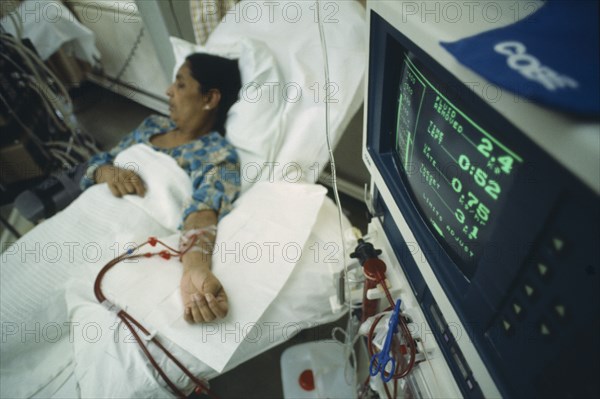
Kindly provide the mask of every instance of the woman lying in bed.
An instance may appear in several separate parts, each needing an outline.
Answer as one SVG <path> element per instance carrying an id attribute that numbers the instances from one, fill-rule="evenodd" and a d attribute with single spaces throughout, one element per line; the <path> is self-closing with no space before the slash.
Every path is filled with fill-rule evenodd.
<path id="1" fill-rule="evenodd" d="M 187 241 L 191 236 L 201 234 L 202 239 L 196 241 L 195 246 L 183 255 L 184 271 L 181 282 L 181 293 L 184 306 L 184 318 L 189 322 L 203 322 L 225 317 L 228 310 L 227 296 L 220 282 L 211 272 L 209 252 L 214 243 L 216 222 L 228 213 L 240 190 L 239 158 L 234 148 L 223 136 L 225 121 L 229 108 L 236 102 L 241 83 L 237 62 L 208 54 L 197 53 L 189 56 L 176 74 L 176 80 L 168 89 L 170 118 L 155 115 L 147 118 L 138 128 L 128 135 L 112 150 L 93 156 L 89 162 L 90 166 L 81 182 L 83 190 L 95 184 L 106 183 L 114 196 L 133 195 L 145 196 L 145 185 L 141 178 L 134 170 L 112 164 L 118 153 L 134 144 L 144 143 L 174 158 L 180 167 L 190 176 L 193 186 L 193 194 L 182 216 L 182 242 Z"/>

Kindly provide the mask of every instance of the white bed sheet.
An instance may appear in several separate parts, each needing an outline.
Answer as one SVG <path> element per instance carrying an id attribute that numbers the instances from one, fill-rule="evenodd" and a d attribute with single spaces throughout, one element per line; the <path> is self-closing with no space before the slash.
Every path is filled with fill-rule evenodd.
<path id="1" fill-rule="evenodd" d="M 336 320 L 341 315 L 330 312 L 329 298 L 336 293 L 329 266 L 335 268 L 341 265 L 341 243 L 331 237 L 337 237 L 338 223 L 337 208 L 327 197 L 319 211 L 316 223 L 303 249 L 302 256 L 292 271 L 286 283 L 259 319 L 254 324 L 252 329 L 245 329 L 249 325 L 229 326 L 230 330 L 216 329 L 211 331 L 212 337 L 227 340 L 239 340 L 239 345 L 220 373 L 169 340 L 163 341 L 169 350 L 197 376 L 209 380 L 284 342 L 302 330 Z M 120 325 L 116 316 L 91 300 L 92 293 L 90 288 L 70 292 L 76 297 L 77 307 L 72 310 L 73 320 L 83 326 L 95 323 L 110 327 L 109 334 L 103 335 L 101 340 L 79 339 L 76 343 L 76 359 L 83 359 L 83 363 L 77 363 L 75 374 L 79 383 L 82 397 L 171 397 L 160 378 L 131 339 L 131 334 Z M 168 375 L 184 389 L 192 390 L 192 384 L 162 353 L 151 346 L 153 355 Z M 123 375 L 127 376 L 128 383 L 119 385 Z M 111 385 L 98 383 L 98 381 L 113 381 Z M 315 263 L 316 256 L 322 261 Z M 344 220 L 346 229 L 350 225 Z"/>
<path id="2" fill-rule="evenodd" d="M 189 178 L 171 158 L 144 145 L 136 145 L 119 154 L 117 162 L 138 166 L 138 171 L 148 186 L 146 198 L 127 196 L 121 199 L 113 197 L 105 185 L 94 186 L 66 209 L 27 234 L 3 255 L 3 264 L 0 270 L 0 320 L 2 324 L 0 397 L 27 397 L 63 386 L 70 367 L 74 369 L 79 391 L 83 397 L 150 397 L 171 395 L 113 312 L 98 304 L 93 294 L 93 283 L 98 270 L 128 243 L 145 241 L 148 235 L 157 235 L 174 245 L 178 239 L 174 231 L 190 185 Z M 230 297 L 231 314 L 220 322 L 193 326 L 181 321 L 183 310 L 178 291 L 181 267 L 177 261 L 141 259 L 139 263 L 121 263 L 105 279 L 105 293 L 150 328 L 157 330 L 160 338 L 197 375 L 209 378 L 254 356 L 316 322 L 334 319 L 327 302 L 334 289 L 327 262 L 341 267 L 341 245 L 338 241 L 337 211 L 325 198 L 325 188 L 313 184 L 261 183 L 246 193 L 220 225 L 217 240 L 218 251 L 213 257 L 213 271 L 222 281 Z M 179 370 L 151 345 L 163 367 L 180 386 L 185 387 L 190 383 Z M 50 249 L 66 247 L 89 250 L 57 254 L 42 249 L 38 260 L 25 250 L 32 245 Z M 305 302 L 313 294 L 315 302 Z M 259 257 L 254 250 L 263 247 Z M 300 274 L 293 273 L 300 266 Z"/>

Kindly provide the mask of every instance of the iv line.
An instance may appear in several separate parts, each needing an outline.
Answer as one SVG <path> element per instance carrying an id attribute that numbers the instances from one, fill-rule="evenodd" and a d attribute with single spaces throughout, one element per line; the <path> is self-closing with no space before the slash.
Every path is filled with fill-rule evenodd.
<path id="1" fill-rule="evenodd" d="M 345 294 L 345 299 L 348 309 L 351 309 L 350 287 L 348 279 L 348 274 L 346 258 L 346 244 L 343 229 L 343 222 L 342 211 L 337 184 L 336 169 L 333 151 L 331 144 L 329 126 L 330 118 L 329 99 L 326 91 L 325 100 L 325 129 L 327 146 L 329 154 L 333 191 L 338 212 L 338 218 L 342 248 L 342 259 L 344 270 Z M 323 24 L 320 13 L 320 1 L 317 1 L 316 8 L 319 31 L 324 62 L 325 86 L 326 90 L 330 87 L 329 66 L 326 41 Z M 351 326 L 352 318 L 350 314 L 348 322 L 346 336 L 346 352 L 350 352 L 354 364 L 356 364 L 356 355 L 353 347 L 354 339 Z M 356 378 L 349 382 L 348 367 L 349 362 L 346 362 L 345 370 L 344 374 L 346 381 L 349 385 L 353 384 Z"/>

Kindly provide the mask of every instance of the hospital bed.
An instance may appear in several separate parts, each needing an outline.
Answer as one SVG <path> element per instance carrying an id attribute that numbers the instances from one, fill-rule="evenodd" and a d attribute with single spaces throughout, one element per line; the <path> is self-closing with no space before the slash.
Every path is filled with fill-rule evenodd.
<path id="1" fill-rule="evenodd" d="M 212 268 L 227 289 L 231 312 L 222 322 L 191 326 L 183 321 L 178 292 L 180 265 L 176 260 L 167 261 L 157 258 L 119 264 L 106 278 L 102 287 L 113 304 L 131 313 L 165 344 L 167 348 L 199 378 L 210 379 L 283 342 L 301 330 L 340 318 L 330 309 L 329 298 L 336 293 L 331 271 L 339 271 L 344 263 L 341 233 L 351 226 L 327 197 L 325 188 L 314 183 L 328 162 L 327 129 L 333 147 L 362 102 L 366 54 L 364 10 L 358 2 L 340 1 L 319 5 L 328 8 L 322 25 L 325 43 L 315 19 L 315 5 L 311 2 L 280 2 L 282 8 L 260 19 L 232 18 L 222 21 L 204 47 L 172 39 L 174 51 L 179 62 L 190 51 L 206 51 L 239 59 L 243 86 L 241 101 L 234 105 L 228 117 L 228 137 L 239 151 L 242 171 L 242 194 L 231 213 L 220 222 Z M 178 239 L 177 227 L 180 211 L 189 192 L 187 177 L 169 157 L 162 157 L 142 145 L 123 152 L 117 162 L 136 165 L 149 188 L 147 197 L 115 199 L 104 185 L 91 187 L 63 211 L 35 228 L 4 251 L 0 271 L 2 339 L 0 397 L 163 397 L 172 395 L 111 309 L 96 303 L 92 287 L 97 271 L 112 258 L 151 235 L 175 246 Z M 170 378 L 189 393 L 194 386 L 156 347 L 148 346 Z M 322 48 L 326 44 L 330 79 L 326 84 Z M 233 12 L 243 15 L 250 2 L 238 3 Z M 329 101 L 329 126 L 326 130 L 325 101 Z"/>

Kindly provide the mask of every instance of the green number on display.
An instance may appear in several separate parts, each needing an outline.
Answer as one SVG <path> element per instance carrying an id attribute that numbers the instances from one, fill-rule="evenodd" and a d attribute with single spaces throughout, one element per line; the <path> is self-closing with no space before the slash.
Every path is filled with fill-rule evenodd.
<path id="1" fill-rule="evenodd" d="M 479 203 L 477 210 L 477 215 L 480 219 L 483 222 L 487 222 L 489 218 L 489 215 L 490 211 L 483 203 Z"/>
<path id="2" fill-rule="evenodd" d="M 480 202 L 479 201 L 478 199 L 472 192 L 468 192 L 468 195 L 469 199 L 467 202 L 467 207 L 469 208 L 475 205 Z"/>
<path id="3" fill-rule="evenodd" d="M 462 154 L 459 157 L 458 161 L 459 165 L 463 170 L 467 171 L 470 167 L 471 166 L 469 158 L 466 155 Z"/>
<path id="4" fill-rule="evenodd" d="M 487 158 L 489 158 L 490 154 L 493 149 L 493 147 L 492 142 L 488 139 L 484 137 L 484 138 L 481 139 L 481 143 L 477 146 L 477 148 L 481 154 L 482 154 Z"/>
<path id="5" fill-rule="evenodd" d="M 460 223 L 463 224 L 465 220 L 465 216 L 463 212 L 459 209 L 456 209 L 455 214 L 455 216 Z"/>
<path id="6" fill-rule="evenodd" d="M 486 187 L 485 186 L 485 191 L 495 200 L 499 199 L 498 198 L 498 194 L 499 194 L 501 190 L 499 185 L 496 181 L 492 180 L 489 180 Z"/>
<path id="7" fill-rule="evenodd" d="M 505 155 L 507 156 L 502 156 L 498 157 L 498 161 L 501 165 L 501 170 L 503 170 L 506 174 L 510 174 L 514 160 L 511 156 Z"/>
<path id="8" fill-rule="evenodd" d="M 462 189 L 462 184 L 460 180 L 458 178 L 454 177 L 452 180 L 452 186 L 455 192 L 460 193 Z"/>
<path id="9" fill-rule="evenodd" d="M 468 238 L 472 240 L 477 239 L 478 229 L 478 227 L 473 225 L 471 233 L 468 236 Z"/>
<path id="10" fill-rule="evenodd" d="M 481 169 L 479 167 L 475 172 L 474 177 L 475 181 L 478 185 L 482 187 L 486 186 L 487 178 L 487 173 Z"/>

